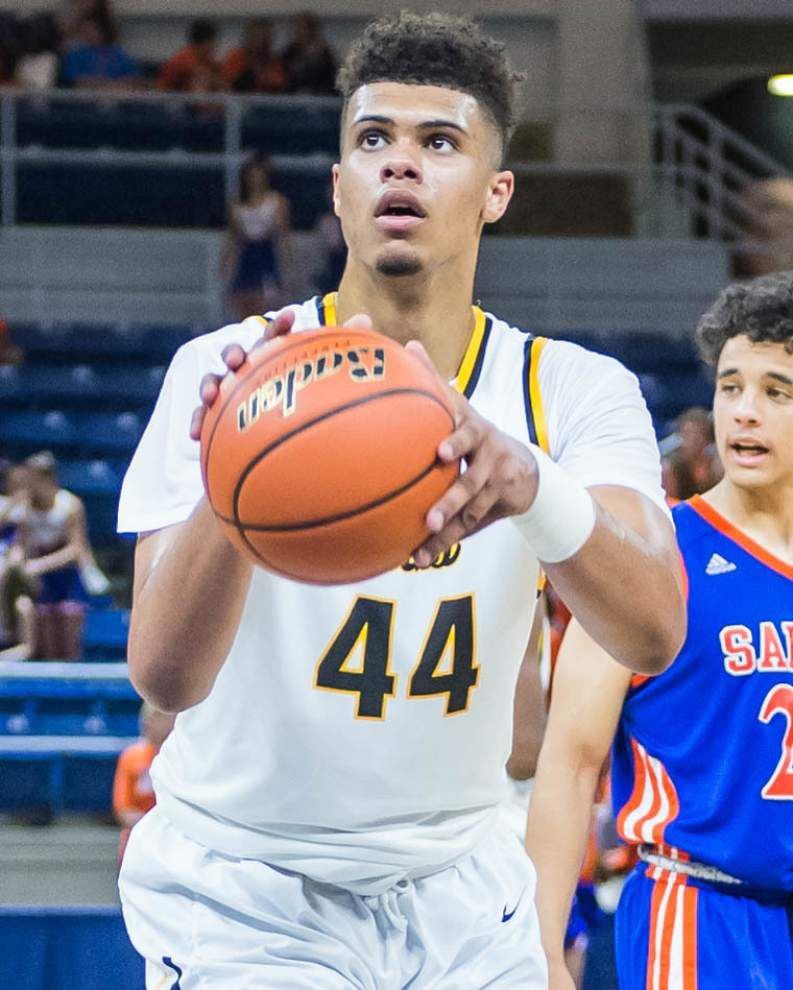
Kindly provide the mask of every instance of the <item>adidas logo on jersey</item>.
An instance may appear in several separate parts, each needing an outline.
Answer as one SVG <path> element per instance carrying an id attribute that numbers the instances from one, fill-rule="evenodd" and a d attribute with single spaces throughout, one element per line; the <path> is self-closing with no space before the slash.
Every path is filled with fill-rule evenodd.
<path id="1" fill-rule="evenodd" d="M 706 567 L 706 574 L 710 576 L 722 574 L 736 570 L 736 565 L 728 561 L 718 553 L 713 553 Z"/>

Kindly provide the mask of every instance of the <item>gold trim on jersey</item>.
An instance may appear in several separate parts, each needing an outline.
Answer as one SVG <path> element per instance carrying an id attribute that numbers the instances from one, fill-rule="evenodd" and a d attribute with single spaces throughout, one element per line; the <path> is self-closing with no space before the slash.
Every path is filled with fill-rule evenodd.
<path id="1" fill-rule="evenodd" d="M 531 342 L 531 351 L 529 367 L 529 394 L 531 410 L 538 445 L 545 453 L 550 453 L 547 425 L 539 381 L 539 369 L 542 353 L 548 342 L 548 338 L 538 337 Z"/>
<path id="2" fill-rule="evenodd" d="M 481 365 L 488 338 L 488 320 L 483 310 L 477 306 L 472 306 L 472 311 L 474 318 L 474 326 L 457 374 L 451 385 L 459 392 L 467 394 L 477 367 Z M 326 294 L 319 302 L 318 308 L 321 325 L 325 327 L 337 326 L 338 317 L 337 313 L 338 297 L 338 292 L 334 291 Z"/>
<path id="3" fill-rule="evenodd" d="M 326 294 L 321 300 L 322 320 L 322 325 L 326 327 L 333 327 L 337 325 L 337 301 L 338 293 L 334 291 Z"/>
<path id="4" fill-rule="evenodd" d="M 461 393 L 465 393 L 467 389 L 481 353 L 486 342 L 486 315 L 480 307 L 473 305 L 474 326 L 456 377 L 452 382 L 452 386 Z"/>

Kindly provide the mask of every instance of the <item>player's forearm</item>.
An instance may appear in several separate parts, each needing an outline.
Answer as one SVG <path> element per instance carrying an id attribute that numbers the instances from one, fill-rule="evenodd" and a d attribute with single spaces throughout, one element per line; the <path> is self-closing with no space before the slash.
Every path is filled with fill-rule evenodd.
<path id="1" fill-rule="evenodd" d="M 146 574 L 137 576 L 130 629 L 128 659 L 131 679 L 139 692 L 157 708 L 166 711 L 181 711 L 198 703 L 207 697 L 236 635 L 250 582 L 252 568 L 221 533 L 206 499 L 202 499 L 190 518 L 164 547 L 161 554 L 147 563 Z"/>
<path id="2" fill-rule="evenodd" d="M 570 559 L 557 563 L 544 565 L 551 583 L 588 633 L 620 664 L 640 673 L 657 674 L 667 668 L 679 651 L 685 636 L 686 624 L 685 604 L 679 581 L 679 560 L 667 543 L 652 536 L 641 535 L 598 505 L 595 528 L 584 546 Z"/>
<path id="3" fill-rule="evenodd" d="M 549 961 L 564 961 L 564 940 L 572 901 L 587 845 L 598 772 L 593 768 L 561 764 L 546 754 L 541 756 L 529 809 L 526 842 L 528 852 L 537 870 L 538 882 L 536 901 L 540 923 L 543 946 Z"/>
<path id="4" fill-rule="evenodd" d="M 30 577 L 37 577 L 68 566 L 75 563 L 79 560 L 81 547 L 79 543 L 73 542 L 54 552 L 40 557 L 28 559 L 25 564 L 25 570 Z"/>

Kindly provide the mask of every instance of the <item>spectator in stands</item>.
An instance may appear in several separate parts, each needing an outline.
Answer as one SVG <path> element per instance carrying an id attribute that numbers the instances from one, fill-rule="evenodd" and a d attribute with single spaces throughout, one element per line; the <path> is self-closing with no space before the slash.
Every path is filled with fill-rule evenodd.
<path id="1" fill-rule="evenodd" d="M 83 19 L 88 16 L 97 16 L 109 22 L 115 31 L 116 27 L 115 16 L 111 6 L 110 0 L 62 0 L 60 8 L 55 15 L 55 22 L 59 40 L 60 50 L 65 53 L 77 42 Z"/>
<path id="2" fill-rule="evenodd" d="M 80 575 L 81 566 L 96 566 L 88 539 L 84 506 L 80 499 L 58 485 L 56 460 L 48 451 L 30 456 L 25 462 L 26 474 L 26 490 L 13 517 L 18 526 L 19 539 L 24 555 L 25 576 L 36 584 L 35 598 L 39 639 L 36 651 L 38 655 L 51 659 L 75 660 L 80 658 L 86 595 Z"/>
<path id="3" fill-rule="evenodd" d="M 118 858 L 119 868 L 121 863 L 131 829 L 155 805 L 155 797 L 149 772 L 154 759 L 173 727 L 175 715 L 157 710 L 145 701 L 140 712 L 140 739 L 122 751 L 119 757 L 114 778 L 112 801 L 113 810 L 121 829 Z"/>
<path id="4" fill-rule="evenodd" d="M 695 492 L 700 494 L 706 492 L 721 478 L 722 472 L 715 446 L 712 417 L 708 410 L 698 407 L 693 407 L 682 412 L 676 421 L 676 433 L 679 438 L 678 452 L 693 480 Z"/>
<path id="5" fill-rule="evenodd" d="M 281 93 L 286 89 L 287 81 L 283 60 L 272 49 L 272 21 L 268 18 L 258 18 L 249 22 L 245 28 L 242 45 L 232 50 L 225 59 L 223 68 L 227 87 L 238 92 Z"/>
<path id="6" fill-rule="evenodd" d="M 165 63 L 161 68 L 158 79 L 158 87 L 163 90 L 200 93 L 217 91 L 225 88 L 222 68 L 217 58 L 217 28 L 211 20 L 200 19 L 192 22 L 188 31 L 188 44 Z"/>
<path id="7" fill-rule="evenodd" d="M 84 17 L 79 26 L 77 44 L 64 55 L 61 70 L 61 80 L 65 86 L 103 90 L 127 89 L 139 85 L 140 73 L 136 63 L 117 42 L 115 31 L 111 20 L 101 15 L 92 14 Z"/>
<path id="8" fill-rule="evenodd" d="M 320 22 L 316 15 L 311 13 L 301 13 L 294 18 L 294 26 L 293 39 L 283 53 L 283 60 L 286 67 L 289 92 L 326 95 L 335 93 L 335 81 L 337 66 L 335 55 L 322 33 Z"/>
<path id="9" fill-rule="evenodd" d="M 53 87 L 57 82 L 59 61 L 58 52 L 59 42 L 57 26 L 54 17 L 50 14 L 40 14 L 29 17 L 20 24 L 20 54 L 15 71 L 15 83 L 26 90 L 41 90 Z"/>
<path id="10" fill-rule="evenodd" d="M 282 274 L 288 258 L 288 245 L 290 230 L 289 207 L 285 197 L 270 187 L 270 165 L 266 158 L 257 155 L 245 165 L 241 173 L 241 199 L 230 207 L 229 229 L 221 260 L 221 275 L 228 285 L 229 304 L 236 318 L 241 320 L 252 314 L 260 314 L 279 305 L 282 299 Z"/>
<path id="11" fill-rule="evenodd" d="M 739 259 L 742 274 L 757 276 L 793 268 L 793 180 L 781 176 L 752 183 L 744 191 L 744 199 L 750 215 L 748 225 L 751 241 L 748 246 L 752 248 Z"/>
<path id="12" fill-rule="evenodd" d="M 662 467 L 662 486 L 671 505 L 678 502 L 687 500 L 697 493 L 697 486 L 688 464 L 681 454 L 679 448 L 675 447 L 672 451 L 664 454 L 661 461 Z"/>

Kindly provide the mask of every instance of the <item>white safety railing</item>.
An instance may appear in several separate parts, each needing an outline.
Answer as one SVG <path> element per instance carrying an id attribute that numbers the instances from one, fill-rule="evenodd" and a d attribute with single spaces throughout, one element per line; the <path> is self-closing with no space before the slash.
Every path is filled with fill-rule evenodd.
<path id="1" fill-rule="evenodd" d="M 270 107 L 296 115 L 340 108 L 338 97 L 286 96 L 250 96 L 238 94 L 169 94 L 147 91 L 99 93 L 92 91 L 54 90 L 37 95 L 8 89 L 0 95 L 0 219 L 5 227 L 17 223 L 18 166 L 26 164 L 83 164 L 87 167 L 200 168 L 212 166 L 223 170 L 225 199 L 230 200 L 237 196 L 240 167 L 250 150 L 243 147 L 245 113 L 253 107 Z M 756 216 L 742 192 L 758 179 L 788 174 L 788 169 L 698 107 L 687 105 L 658 105 L 651 110 L 655 158 L 648 166 L 633 164 L 561 165 L 551 162 L 521 163 L 515 167 L 520 175 L 559 173 L 615 173 L 630 179 L 637 233 L 646 236 L 663 236 L 663 224 L 640 221 L 651 211 L 651 201 L 671 202 L 686 215 L 687 236 L 734 242 L 739 248 L 747 245 Z M 17 120 L 22 101 L 43 107 L 82 102 L 96 108 L 98 115 L 117 104 L 160 105 L 173 113 L 175 124 L 191 106 L 209 114 L 219 125 L 223 143 L 214 150 L 191 150 L 177 146 L 163 150 L 125 150 L 110 146 L 83 150 L 34 145 L 18 146 Z M 275 167 L 293 170 L 328 170 L 332 159 L 328 152 L 315 154 L 272 155 Z"/>
<path id="2" fill-rule="evenodd" d="M 40 93 L 6 90 L 0 96 L 0 163 L 2 167 L 0 186 L 0 222 L 7 227 L 17 222 L 17 166 L 24 163 L 79 164 L 108 167 L 133 166 L 156 168 L 202 168 L 208 165 L 223 167 L 226 202 L 238 196 L 240 167 L 253 149 L 243 147 L 243 124 L 246 111 L 258 107 L 287 109 L 295 114 L 341 108 L 339 98 L 302 95 L 272 96 L 216 93 L 208 94 L 189 94 L 140 91 L 98 93 L 94 91 L 66 90 L 50 90 Z M 73 102 L 93 105 L 99 113 L 112 110 L 115 105 L 162 105 L 173 113 L 175 128 L 180 115 L 193 108 L 219 124 L 222 134 L 222 151 L 190 150 L 176 146 L 165 150 L 124 150 L 108 146 L 85 150 L 31 145 L 20 147 L 17 140 L 18 108 L 23 101 L 41 108 L 53 103 L 57 106 Z M 274 166 L 292 169 L 327 168 L 332 160 L 327 154 L 271 155 Z M 268 149 L 259 147 L 257 151 L 266 153 Z"/>
<path id="3" fill-rule="evenodd" d="M 700 108 L 690 105 L 658 105 L 653 110 L 655 146 L 654 171 L 658 188 L 669 194 L 686 210 L 693 221 L 692 235 L 710 239 L 731 241 L 738 250 L 752 250 L 752 232 L 760 219 L 745 195 L 747 189 L 759 180 L 790 174 L 790 170 Z"/>

